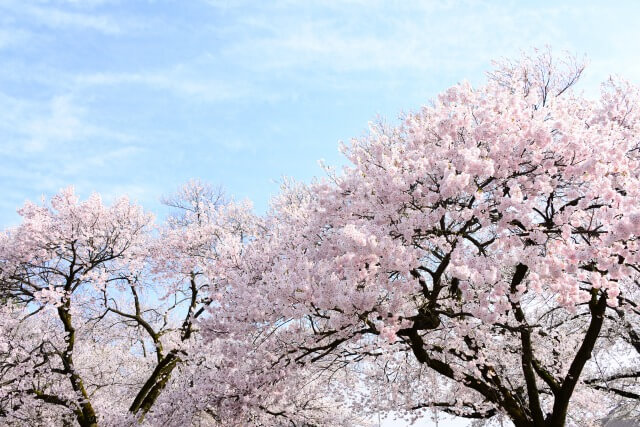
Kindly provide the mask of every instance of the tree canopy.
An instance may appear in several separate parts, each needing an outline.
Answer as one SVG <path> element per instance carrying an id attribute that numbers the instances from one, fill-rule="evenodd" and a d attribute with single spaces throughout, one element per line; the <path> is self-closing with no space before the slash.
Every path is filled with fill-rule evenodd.
<path id="1" fill-rule="evenodd" d="M 547 50 L 513 61 L 500 61 L 479 88 L 464 82 L 451 87 L 418 112 L 403 117 L 400 125 L 373 124 L 368 135 L 342 147 L 350 165 L 308 185 L 286 182 L 267 214 L 257 217 L 247 205 L 232 202 L 210 187 L 194 181 L 166 201 L 179 212 L 158 227 L 141 209 L 124 199 L 106 208 L 96 195 L 82 203 L 67 189 L 44 205 L 27 204 L 22 210 L 23 223 L 0 236 L 0 287 L 2 294 L 0 353 L 0 417 L 16 425 L 37 418 L 84 425 L 135 423 L 182 425 L 364 425 L 373 414 L 389 412 L 416 419 L 429 411 L 440 411 L 488 423 L 509 420 L 517 426 L 595 425 L 606 417 L 640 417 L 640 99 L 636 87 L 613 78 L 603 84 L 600 98 L 590 99 L 573 90 L 585 66 L 573 57 L 554 58 Z"/>

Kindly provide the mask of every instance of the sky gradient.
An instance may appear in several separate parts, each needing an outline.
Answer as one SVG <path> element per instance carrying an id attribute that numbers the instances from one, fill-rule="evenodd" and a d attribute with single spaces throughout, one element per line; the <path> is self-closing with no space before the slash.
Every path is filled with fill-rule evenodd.
<path id="1" fill-rule="evenodd" d="M 451 84 L 464 80 L 481 83 L 492 58 L 513 57 L 533 46 L 551 45 L 555 51 L 567 50 L 588 56 L 590 64 L 581 87 L 588 93 L 597 93 L 599 82 L 614 72 L 640 84 L 640 26 L 635 23 L 640 11 L 639 2 L 535 2 L 323 0 L 277 1 L 145 1 L 125 0 L 46 1 L 0 0 L 0 191 L 0 224 L 4 227 L 18 223 L 16 209 L 27 199 L 38 200 L 72 184 L 83 197 L 96 190 L 109 200 L 124 193 L 162 216 L 158 199 L 192 177 L 223 185 L 237 199 L 251 198 L 258 212 L 264 212 L 283 175 L 306 181 L 322 173 L 317 161 L 324 158 L 329 165 L 343 165 L 337 142 L 364 134 L 368 122 L 379 116 L 393 122 L 401 113 L 417 109 Z"/>

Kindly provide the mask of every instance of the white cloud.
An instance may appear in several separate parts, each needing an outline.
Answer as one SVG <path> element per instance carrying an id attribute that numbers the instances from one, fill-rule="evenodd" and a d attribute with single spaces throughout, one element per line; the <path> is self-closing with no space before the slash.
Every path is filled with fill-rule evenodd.
<path id="1" fill-rule="evenodd" d="M 82 122 L 79 117 L 80 111 L 78 107 L 72 105 L 70 98 L 63 96 L 56 96 L 50 102 L 49 111 L 48 115 L 30 120 L 24 125 L 23 131 L 28 138 L 23 148 L 30 152 L 37 152 L 47 149 L 53 143 L 59 143 L 63 141 L 72 141 L 84 137 L 91 132 L 91 127 Z"/>
<path id="2" fill-rule="evenodd" d="M 55 29 L 68 28 L 88 29 L 98 31 L 107 34 L 118 34 L 122 32 L 122 28 L 120 24 L 110 17 L 106 16 L 86 13 L 74 12 L 70 12 L 52 8 L 36 7 L 28 7 L 24 9 L 28 14 L 37 19 L 40 23 Z"/>
<path id="3" fill-rule="evenodd" d="M 13 160 L 14 171 L 18 170 L 21 162 L 44 164 L 63 158 L 67 160 L 84 152 L 83 145 L 89 140 L 110 142 L 112 151 L 106 154 L 95 149 L 96 156 L 104 156 L 105 161 L 111 157 L 134 153 L 130 146 L 136 138 L 126 134 L 93 124 L 87 118 L 87 111 L 76 103 L 71 95 L 56 95 L 44 103 L 34 100 L 15 98 L 0 92 L 0 109 L 5 112 L 3 122 L 0 126 L 0 131 L 3 135 L 3 141 L 0 147 L 0 154 Z M 64 164 L 56 165 L 58 174 L 64 172 Z M 100 166 L 97 158 L 90 164 Z"/>
<path id="4" fill-rule="evenodd" d="M 251 82 L 243 82 L 230 79 L 219 79 L 202 75 L 197 66 L 190 64 L 183 64 L 166 70 L 125 73 L 97 72 L 99 73 L 82 74 L 75 76 L 75 82 L 79 87 L 98 86 L 137 85 L 149 87 L 158 90 L 171 92 L 175 95 L 200 100 L 215 102 L 238 100 L 257 96 L 258 92 Z"/>
<path id="5" fill-rule="evenodd" d="M 60 95 L 51 97 L 47 102 L 12 97 L 0 91 L 0 111 L 4 112 L 3 119 L 0 123 L 2 167 L 0 171 L 0 189 L 4 197 L 0 202 L 0 219 L 15 221 L 16 217 L 9 214 L 24 201 L 25 196 L 33 197 L 44 193 L 51 194 L 59 189 L 72 183 L 82 189 L 92 189 L 117 185 L 118 174 L 122 165 L 130 164 L 142 151 L 136 144 L 136 138 L 97 124 L 88 118 L 89 114 L 72 95 Z"/>
<path id="6" fill-rule="evenodd" d="M 12 108 L 8 118 L 11 124 L 2 129 L 14 136 L 13 144 L 7 143 L 4 148 L 11 147 L 33 155 L 81 140 L 96 137 L 109 139 L 115 142 L 131 141 L 131 137 L 125 134 L 95 125 L 87 121 L 85 117 L 86 113 L 84 109 L 74 103 L 71 96 L 64 95 L 51 98 L 44 109 L 39 102 L 13 98 L 3 95 L 0 99 L 0 105 L 4 104 Z"/>
<path id="7" fill-rule="evenodd" d="M 25 43 L 30 40 L 31 34 L 27 31 L 21 29 L 15 28 L 0 28 L 0 50 L 5 48 L 17 46 Z"/>
<path id="8" fill-rule="evenodd" d="M 98 149 L 93 153 L 88 153 L 82 157 L 81 161 L 74 161 L 66 163 L 60 167 L 60 172 L 66 176 L 79 177 L 89 175 L 93 171 L 100 170 L 111 165 L 126 161 L 142 153 L 142 148 L 134 145 L 129 145 L 119 146 L 117 145 L 113 148 L 106 148 Z"/>
<path id="9" fill-rule="evenodd" d="M 474 3 L 467 5 L 458 2 L 454 21 L 450 9 L 455 3 L 420 2 L 372 3 L 365 6 L 355 0 L 337 3 L 320 1 L 313 2 L 313 7 L 291 7 L 293 3 L 281 2 L 271 8 L 260 8 L 238 16 L 219 32 L 228 36 L 230 42 L 222 52 L 229 58 L 239 60 L 258 69 L 277 70 L 322 69 L 333 72 L 375 71 L 390 72 L 400 69 L 417 72 L 436 69 L 445 70 L 480 61 L 485 61 L 498 51 L 538 44 L 553 36 L 552 31 L 547 29 L 543 17 L 531 17 L 529 11 L 508 6 L 497 6 L 493 4 Z M 521 27 L 520 22 L 538 20 L 541 26 Z M 544 12 L 551 15 L 555 9 L 549 8 Z"/>
<path id="10" fill-rule="evenodd" d="M 133 184 L 127 184 L 123 185 L 116 185 L 108 186 L 99 193 L 106 203 L 111 203 L 124 196 L 128 197 L 131 201 L 140 203 L 145 202 L 144 208 L 149 210 L 148 202 L 157 202 L 160 198 L 161 194 L 156 190 L 152 189 L 148 186 Z M 80 190 L 86 193 L 96 191 L 95 187 L 80 188 Z"/>
<path id="11" fill-rule="evenodd" d="M 0 0 L 0 8 L 4 9 L 5 16 L 11 17 L 28 16 L 31 22 L 56 30 L 73 29 L 94 31 L 108 35 L 118 35 L 133 27 L 144 27 L 142 21 L 136 21 L 119 19 L 114 16 L 95 12 L 95 7 L 101 5 L 101 1 L 79 2 L 73 2 L 65 7 L 54 7 L 44 3 L 36 5 L 21 1 L 11 0 Z"/>

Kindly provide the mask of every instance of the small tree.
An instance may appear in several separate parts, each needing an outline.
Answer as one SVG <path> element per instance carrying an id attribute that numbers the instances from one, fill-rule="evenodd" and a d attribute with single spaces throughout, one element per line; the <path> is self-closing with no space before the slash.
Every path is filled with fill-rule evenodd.
<path id="1" fill-rule="evenodd" d="M 2 234 L 0 242 L 0 287 L 3 303 L 0 312 L 0 414 L 9 423 L 47 417 L 55 423 L 77 423 L 84 426 L 142 421 L 175 376 L 197 340 L 194 322 L 206 312 L 205 307 L 210 303 L 209 292 L 216 290 L 216 263 L 221 256 L 230 256 L 241 248 L 243 236 L 252 221 L 248 207 L 223 201 L 220 192 L 195 181 L 184 186 L 172 200 L 172 206 L 180 208 L 178 214 L 159 227 L 153 227 L 151 216 L 123 198 L 107 208 L 96 194 L 80 203 L 70 188 L 53 197 L 50 205 L 26 204 L 19 213 L 25 218 L 21 225 Z"/>
<path id="2" fill-rule="evenodd" d="M 198 181 L 191 181 L 163 201 L 174 210 L 165 223 L 154 227 L 151 216 L 123 198 L 108 208 L 96 194 L 81 203 L 70 188 L 53 197 L 49 205 L 26 204 L 22 210 L 23 224 L 0 235 L 0 418 L 5 425 L 33 424 L 36 420 L 55 425 L 234 425 L 297 421 L 316 424 L 339 419 L 335 407 L 301 371 L 297 375 L 264 369 L 269 355 L 257 346 L 249 326 L 241 340 L 226 340 L 215 347 L 201 339 L 198 321 L 209 315 L 221 292 L 233 285 L 227 273 L 238 269 L 245 245 L 255 237 L 261 223 L 251 214 L 249 204 L 230 202 L 220 190 Z M 309 390 L 310 396 L 300 395 L 299 390 Z M 255 406 L 245 403 L 259 401 Z"/>
<path id="3" fill-rule="evenodd" d="M 368 136 L 343 149 L 352 166 L 322 182 L 291 188 L 276 200 L 266 222 L 268 230 L 249 246 L 241 268 L 232 273 L 234 286 L 224 289 L 212 317 L 205 322 L 211 337 L 240 339 L 249 329 L 262 336 L 261 347 L 270 351 L 273 368 L 292 371 L 314 364 L 325 372 L 357 372 L 361 383 L 352 385 L 351 409 L 365 413 L 390 410 L 413 416 L 425 407 L 475 419 L 509 418 L 516 426 L 586 425 L 624 407 L 638 415 L 640 288 L 640 100 L 636 88 L 613 79 L 604 84 L 601 97 L 593 102 L 571 91 L 583 70 L 582 64 L 570 58 L 555 63 L 547 50 L 515 63 L 499 63 L 486 85 L 476 88 L 465 82 L 446 90 L 432 105 L 404 118 L 400 126 L 375 125 Z"/>
<path id="4" fill-rule="evenodd" d="M 117 366 L 127 360 L 130 346 L 137 338 L 117 324 L 107 337 L 103 325 L 91 321 L 102 294 L 108 288 L 129 282 L 144 251 L 152 218 L 123 198 L 110 207 L 105 207 L 97 194 L 85 202 L 79 202 L 70 188 L 52 198 L 50 206 L 27 203 L 19 212 L 25 220 L 22 225 L 2 235 L 0 246 L 0 288 L 7 305 L 2 306 L 2 314 L 7 320 L 2 329 L 7 348 L 0 362 L 2 376 L 0 397 L 4 414 L 10 421 L 33 417 L 34 411 L 45 411 L 52 416 L 56 414 L 67 424 L 73 419 L 82 426 L 97 425 L 98 417 L 95 406 L 103 387 L 113 386 L 119 391 L 126 387 Z M 103 356 L 121 353 L 124 347 L 124 352 L 114 365 L 106 364 Z M 139 366 L 132 364 L 126 367 L 136 371 Z"/>

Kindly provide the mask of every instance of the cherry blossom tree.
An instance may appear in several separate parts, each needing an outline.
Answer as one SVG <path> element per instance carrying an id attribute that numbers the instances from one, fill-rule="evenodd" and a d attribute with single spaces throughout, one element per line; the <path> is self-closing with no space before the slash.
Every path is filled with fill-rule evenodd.
<path id="1" fill-rule="evenodd" d="M 636 88 L 617 78 L 605 82 L 599 99 L 589 99 L 573 91 L 585 67 L 572 57 L 554 58 L 547 49 L 513 62 L 499 62 L 485 85 L 457 84 L 396 126 L 373 124 L 368 135 L 342 148 L 351 165 L 307 186 L 287 181 L 264 217 L 253 216 L 250 205 L 229 201 L 221 191 L 194 180 L 164 201 L 174 212 L 159 225 L 138 206 L 123 198 L 106 207 L 97 194 L 81 202 L 70 188 L 41 204 L 27 203 L 20 211 L 24 222 L 0 234 L 0 418 L 7 425 L 53 424 L 58 425 L 363 425 L 376 413 L 394 413 L 412 419 L 440 411 L 489 424 L 509 420 L 517 426 L 598 425 L 603 418 L 640 417 L 640 97 Z"/>
<path id="2" fill-rule="evenodd" d="M 9 421 L 44 409 L 30 407 L 29 403 L 41 403 L 60 410 L 62 420 L 68 424 L 71 415 L 82 426 L 96 425 L 98 418 L 94 403 L 101 388 L 111 383 L 117 386 L 112 370 L 100 363 L 97 353 L 122 350 L 121 345 L 132 337 L 125 334 L 109 343 L 98 331 L 103 327 L 89 322 L 96 298 L 106 287 L 130 277 L 129 272 L 137 268 L 139 254 L 144 251 L 147 230 L 151 225 L 151 217 L 125 199 L 118 200 L 112 207 L 105 207 L 97 194 L 80 203 L 70 188 L 52 198 L 50 205 L 26 204 L 19 212 L 24 218 L 22 225 L 3 234 L 0 246 L 0 267 L 2 296 L 11 306 L 3 308 L 3 315 L 7 320 L 2 329 L 6 350 L 2 362 L 2 390 L 3 412 L 8 413 Z M 115 328 L 115 337 L 119 335 L 119 328 Z"/>
<path id="3" fill-rule="evenodd" d="M 210 422 L 220 425 L 347 425 L 362 424 L 363 418 L 358 414 L 351 414 L 337 396 L 342 395 L 342 390 L 330 389 L 325 379 L 326 373 L 313 369 L 280 370 L 274 364 L 274 353 L 260 345 L 264 338 L 254 324 L 243 320 L 236 325 L 241 332 L 236 336 L 229 336 L 213 343 L 206 339 L 190 340 L 188 350 L 177 355 L 182 363 L 176 384 L 159 398 L 148 420 L 153 424 L 185 425 Z M 156 252 L 157 270 L 165 272 L 169 281 L 176 285 L 169 290 L 171 295 L 183 295 L 190 301 L 188 317 L 190 331 L 199 330 L 201 318 L 216 314 L 220 299 L 226 291 L 235 287 L 235 272 L 244 267 L 244 248 L 267 231 L 263 221 L 249 213 L 250 206 L 230 203 L 219 191 L 198 182 L 192 182 L 172 197 L 165 200 L 165 204 L 176 209 L 178 214 L 169 219 Z M 181 339 L 186 335 L 183 323 Z"/>
<path id="4" fill-rule="evenodd" d="M 293 421 L 309 424 L 334 424 L 337 419 L 354 419 L 347 414 L 342 414 L 307 375 L 264 370 L 264 354 L 248 332 L 241 340 L 229 340 L 216 345 L 201 340 L 198 321 L 209 314 L 220 291 L 230 285 L 226 271 L 237 268 L 245 245 L 253 239 L 261 225 L 248 203 L 233 203 L 219 190 L 199 181 L 191 181 L 163 201 L 173 211 L 164 223 L 155 226 L 151 216 L 124 198 L 106 207 L 97 194 L 81 202 L 69 188 L 41 205 L 27 203 L 20 211 L 24 223 L 0 235 L 0 416 L 4 424 L 21 425 L 41 422 L 57 425 L 209 425 L 284 424 Z M 244 401 L 260 401 L 256 406 L 245 405 Z"/>
<path id="5" fill-rule="evenodd" d="M 103 315 L 109 312 L 138 328 L 144 337 L 141 341 L 143 353 L 147 352 L 147 344 L 156 361 L 152 372 L 135 396 L 129 408 L 142 421 L 167 385 L 176 369 L 184 360 L 194 343 L 196 331 L 194 322 L 202 315 L 206 313 L 205 309 L 211 302 L 209 294 L 216 290 L 218 273 L 217 264 L 221 257 L 237 255 L 241 249 L 244 235 L 249 232 L 253 219 L 248 204 L 234 204 L 227 200 L 222 190 L 199 181 L 193 180 L 181 187 L 177 193 L 162 201 L 175 211 L 158 230 L 159 234 L 148 246 L 145 276 L 137 276 L 127 285 L 131 293 L 127 311 L 111 303 L 114 299 L 103 293 Z M 137 291 L 141 286 L 152 289 L 154 297 L 163 302 L 151 308 L 143 308 Z"/>
<path id="6" fill-rule="evenodd" d="M 300 370 L 323 371 L 327 384 L 348 378 L 352 395 L 344 397 L 354 414 L 393 411 L 415 419 L 428 409 L 480 420 L 510 419 L 517 426 L 595 425 L 604 417 L 639 416 L 640 256 L 640 98 L 635 87 L 614 78 L 602 85 L 602 95 L 594 101 L 573 92 L 584 66 L 572 57 L 556 59 L 546 50 L 513 62 L 499 62 L 485 85 L 474 87 L 465 82 L 451 87 L 420 112 L 406 116 L 400 125 L 373 124 L 369 135 L 342 148 L 352 166 L 308 186 L 291 185 L 275 200 L 260 233 L 247 246 L 239 265 L 227 267 L 229 285 L 215 294 L 210 317 L 201 324 L 212 344 L 258 336 L 260 350 L 270 355 L 262 371 L 279 370 L 295 375 Z"/>
<path id="7" fill-rule="evenodd" d="M 223 254 L 230 255 L 239 249 L 251 218 L 248 206 L 224 201 L 221 192 L 194 180 L 184 186 L 177 195 L 166 202 L 178 211 L 159 227 L 153 226 L 152 217 L 124 198 L 106 207 L 96 194 L 81 203 L 70 188 L 53 197 L 50 204 L 36 205 L 28 202 L 20 211 L 24 221 L 21 225 L 2 234 L 0 242 L 0 286 L 2 296 L 0 362 L 0 397 L 2 416 L 7 422 L 20 424 L 26 420 L 51 419 L 52 423 L 87 426 L 101 424 L 121 425 L 131 422 L 141 422 L 174 377 L 196 338 L 194 323 L 210 302 L 209 291 L 215 289 L 215 262 Z"/>

